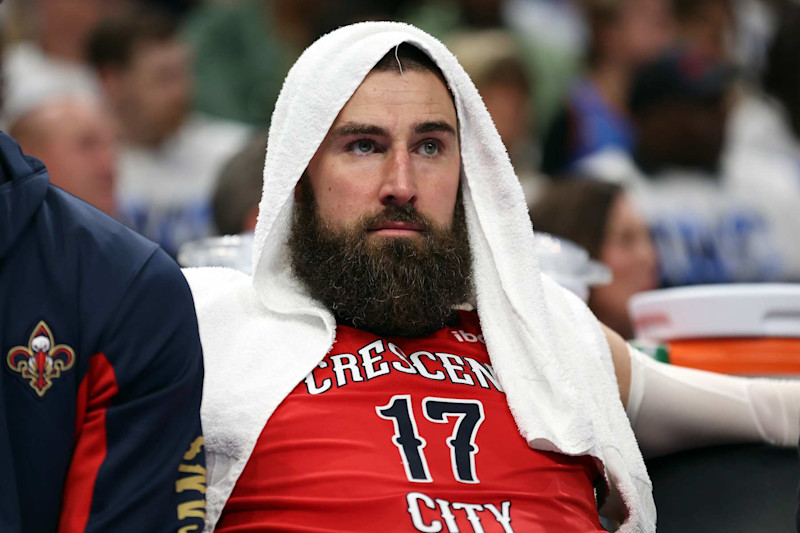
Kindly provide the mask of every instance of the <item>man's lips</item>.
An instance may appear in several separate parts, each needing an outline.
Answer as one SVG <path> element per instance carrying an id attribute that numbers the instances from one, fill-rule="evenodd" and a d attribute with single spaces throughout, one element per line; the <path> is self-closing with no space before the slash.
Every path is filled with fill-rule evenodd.
<path id="1" fill-rule="evenodd" d="M 368 232 L 396 233 L 401 234 L 409 232 L 420 233 L 424 231 L 424 226 L 410 222 L 388 221 L 384 221 L 369 227 Z"/>

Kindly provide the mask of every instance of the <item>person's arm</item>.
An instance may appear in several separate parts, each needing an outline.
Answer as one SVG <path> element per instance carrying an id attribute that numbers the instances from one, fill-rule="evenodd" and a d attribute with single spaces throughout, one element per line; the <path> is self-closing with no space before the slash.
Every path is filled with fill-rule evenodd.
<path id="1" fill-rule="evenodd" d="M 653 457 L 695 447 L 732 443 L 761 442 L 782 446 L 796 446 L 800 437 L 800 381 L 763 378 L 748 378 L 719 374 L 657 362 L 629 345 L 610 329 L 603 327 L 612 355 L 622 400 L 644 457 Z"/>
<path id="2" fill-rule="evenodd" d="M 601 327 L 606 337 L 610 349 L 622 403 L 627 409 L 629 395 L 631 376 L 631 363 L 627 344 L 620 335 L 601 323 Z"/>
<path id="3" fill-rule="evenodd" d="M 96 532 L 181 532 L 202 531 L 205 514 L 205 460 L 199 414 L 203 374 L 202 356 L 193 303 L 188 287 L 178 268 L 166 254 L 158 250 L 141 269 L 122 300 L 106 318 L 107 326 L 103 331 L 100 351 L 90 357 L 89 370 L 78 391 L 78 419 L 76 425 L 76 445 L 65 485 L 59 533 Z"/>

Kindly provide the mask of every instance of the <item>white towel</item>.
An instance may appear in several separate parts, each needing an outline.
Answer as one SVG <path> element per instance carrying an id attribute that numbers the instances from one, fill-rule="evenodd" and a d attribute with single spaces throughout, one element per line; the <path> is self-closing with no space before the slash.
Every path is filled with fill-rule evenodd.
<path id="1" fill-rule="evenodd" d="M 277 103 L 270 130 L 264 176 L 264 189 L 255 237 L 253 278 L 225 269 L 193 269 L 186 272 L 195 296 L 206 361 L 206 381 L 202 412 L 210 468 L 207 521 L 210 532 L 272 411 L 330 350 L 335 337 L 335 321 L 329 311 L 311 298 L 290 275 L 285 249 L 291 221 L 295 185 L 341 109 L 377 61 L 401 42 L 409 42 L 426 52 L 442 70 L 456 101 L 462 156 L 464 203 L 473 256 L 478 311 L 492 364 L 507 395 L 508 404 L 521 433 L 533 448 L 573 455 L 591 455 L 603 461 L 614 498 L 623 503 L 626 517 L 619 532 L 647 532 L 655 530 L 655 512 L 650 482 L 619 397 L 608 347 L 597 322 L 581 301 L 541 275 L 535 258 L 533 235 L 523 194 L 498 134 L 472 82 L 450 52 L 438 40 L 407 24 L 383 22 L 355 24 L 327 34 L 306 50 L 289 73 Z"/>

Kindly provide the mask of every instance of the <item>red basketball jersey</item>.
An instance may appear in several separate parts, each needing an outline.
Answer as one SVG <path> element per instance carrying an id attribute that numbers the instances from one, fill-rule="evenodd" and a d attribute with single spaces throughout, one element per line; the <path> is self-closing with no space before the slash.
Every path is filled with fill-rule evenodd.
<path id="1" fill-rule="evenodd" d="M 593 484 L 601 479 L 595 459 L 531 450 L 520 435 L 491 367 L 476 313 L 460 312 L 458 323 L 423 338 L 382 338 L 365 331 L 340 325 L 334 347 L 313 372 L 291 392 L 270 418 L 224 510 L 216 531 L 301 533 L 346 532 L 484 532 L 488 533 L 601 532 Z"/>

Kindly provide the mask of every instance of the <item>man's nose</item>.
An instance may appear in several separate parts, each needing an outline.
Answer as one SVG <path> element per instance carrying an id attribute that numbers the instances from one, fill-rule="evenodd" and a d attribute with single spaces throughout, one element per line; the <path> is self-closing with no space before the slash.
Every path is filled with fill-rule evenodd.
<path id="1" fill-rule="evenodd" d="M 406 149 L 392 151 L 390 157 L 385 160 L 382 168 L 383 178 L 380 191 L 380 200 L 383 205 L 394 204 L 398 205 L 415 204 L 417 196 L 416 179 L 410 155 Z"/>

